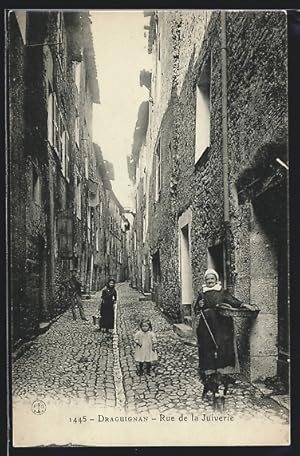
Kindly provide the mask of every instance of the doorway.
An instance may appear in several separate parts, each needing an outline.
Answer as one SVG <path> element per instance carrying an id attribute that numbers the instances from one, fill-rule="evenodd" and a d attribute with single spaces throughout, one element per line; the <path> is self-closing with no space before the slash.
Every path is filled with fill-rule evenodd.
<path id="1" fill-rule="evenodd" d="M 181 305 L 187 305 L 185 304 L 191 305 L 193 300 L 192 274 L 191 258 L 190 251 L 190 241 L 189 224 L 187 224 L 181 228 L 180 233 L 180 248 L 181 270 L 181 286 L 182 294 Z"/>
<path id="2" fill-rule="evenodd" d="M 224 285 L 224 245 L 225 244 L 221 243 L 208 248 L 207 255 L 207 264 L 208 268 L 212 268 L 213 269 L 219 274 L 219 278 L 222 284 Z"/>
<path id="3" fill-rule="evenodd" d="M 287 192 L 285 186 L 282 185 L 265 192 L 253 202 L 253 208 L 256 219 L 260 225 L 264 234 L 265 242 L 269 255 L 261 256 L 260 270 L 262 275 L 266 277 L 272 276 L 273 280 L 274 292 L 270 293 L 264 292 L 265 299 L 271 295 L 274 302 L 269 303 L 274 309 L 276 313 L 277 327 L 276 345 L 277 347 L 277 374 L 284 383 L 288 384 L 289 368 L 289 307 L 288 284 L 288 250 L 287 227 Z"/>
<path id="4" fill-rule="evenodd" d="M 186 317 L 193 318 L 193 313 L 192 304 L 194 299 L 192 275 L 191 241 L 192 212 L 191 208 L 187 208 L 180 216 L 178 220 L 178 238 L 179 260 L 179 273 L 181 293 L 181 304 L 180 308 L 182 321 L 186 321 Z"/>

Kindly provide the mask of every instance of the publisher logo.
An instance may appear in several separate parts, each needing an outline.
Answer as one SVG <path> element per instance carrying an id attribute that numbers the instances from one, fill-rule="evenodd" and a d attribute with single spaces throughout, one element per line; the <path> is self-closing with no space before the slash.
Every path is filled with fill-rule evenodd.
<path id="1" fill-rule="evenodd" d="M 32 412 L 37 415 L 42 415 L 46 410 L 46 405 L 44 401 L 40 400 L 37 400 L 32 403 Z"/>

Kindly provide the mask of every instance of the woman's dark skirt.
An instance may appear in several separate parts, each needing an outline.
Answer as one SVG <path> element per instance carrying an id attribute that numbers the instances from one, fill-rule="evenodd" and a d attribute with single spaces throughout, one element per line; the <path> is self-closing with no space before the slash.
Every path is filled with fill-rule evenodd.
<path id="1" fill-rule="evenodd" d="M 198 347 L 199 353 L 199 367 L 201 372 L 220 369 L 230 367 L 234 368 L 236 361 L 233 320 L 231 318 L 220 316 L 216 309 L 207 309 L 203 311 L 206 320 L 218 346 L 217 349 L 210 334 L 203 318 L 201 316 L 200 318 L 197 330 Z"/>
<path id="2" fill-rule="evenodd" d="M 101 309 L 100 313 L 101 317 L 100 322 L 100 328 L 107 329 L 113 329 L 114 327 L 114 309 L 112 304 L 110 303 L 105 303 L 105 301 L 101 304 Z"/>

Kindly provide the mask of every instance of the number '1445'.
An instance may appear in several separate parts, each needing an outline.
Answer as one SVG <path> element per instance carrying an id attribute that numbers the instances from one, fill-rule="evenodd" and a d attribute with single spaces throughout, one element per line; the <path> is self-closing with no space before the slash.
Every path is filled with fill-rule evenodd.
<path id="1" fill-rule="evenodd" d="M 70 422 L 77 423 L 83 423 L 87 422 L 87 420 L 86 416 L 81 416 L 83 417 L 79 416 L 81 417 L 70 417 L 69 420 Z"/>

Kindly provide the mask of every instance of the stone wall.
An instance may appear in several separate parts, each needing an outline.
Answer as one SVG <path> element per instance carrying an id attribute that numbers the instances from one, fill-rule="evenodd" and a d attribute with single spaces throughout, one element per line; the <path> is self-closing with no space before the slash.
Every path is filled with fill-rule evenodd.
<path id="1" fill-rule="evenodd" d="M 10 289 L 11 303 L 14 309 L 14 313 L 12 333 L 15 340 L 18 340 L 20 336 L 20 322 L 22 318 L 22 292 L 25 286 L 24 276 L 26 243 L 24 242 L 25 222 L 25 207 L 20 196 L 26 193 L 26 182 L 24 174 L 24 132 L 25 128 L 24 121 L 24 112 L 25 92 L 23 83 L 25 62 L 24 47 L 20 31 L 14 13 L 11 13 L 9 17 L 9 46 L 11 50 L 8 61 L 9 87 L 9 152 L 8 150 L 10 179 L 9 186 L 9 201 L 15 203 L 10 205 L 10 240 L 11 244 L 10 255 L 10 269 L 11 285 Z"/>
<path id="2" fill-rule="evenodd" d="M 92 93 L 96 85 L 89 82 L 93 71 L 90 66 L 86 76 L 88 61 L 93 51 L 89 47 L 89 55 L 84 54 L 82 65 L 82 87 L 78 97 L 74 76 L 74 55 L 80 60 L 78 49 L 84 45 L 79 40 L 89 19 L 87 17 L 82 22 L 83 29 L 78 34 L 79 21 L 76 26 L 76 13 L 68 13 L 68 19 L 64 22 L 63 31 L 65 37 L 63 49 L 54 44 L 58 41 L 58 12 L 27 12 L 27 44 L 31 45 L 24 47 L 14 13 L 10 13 L 9 30 L 10 50 L 9 54 L 10 138 L 10 151 L 11 164 L 10 173 L 10 202 L 11 212 L 10 225 L 12 229 L 11 281 L 13 313 L 13 336 L 15 341 L 28 339 L 39 332 L 41 323 L 46 324 L 54 317 L 65 310 L 68 304 L 67 296 L 60 293 L 62 282 L 69 278 L 71 267 L 78 266 L 83 285 L 90 282 L 89 270 L 91 255 L 95 248 L 95 238 L 87 242 L 87 227 L 88 181 L 85 174 L 85 155 L 91 163 L 90 176 L 95 177 L 94 172 L 95 164 L 92 159 L 92 103 L 97 101 L 97 94 Z M 48 110 L 49 84 L 56 93 L 57 103 L 69 136 L 69 155 L 70 159 L 69 180 L 63 174 L 61 160 L 48 140 Z M 65 259 L 61 255 L 56 228 L 57 217 L 64 211 L 68 211 L 69 215 L 74 215 L 73 224 L 74 251 Z M 75 206 L 76 165 L 82 178 L 82 216 L 80 221 L 74 211 Z M 75 145 L 75 128 L 76 104 L 80 119 L 80 145 Z M 39 197 L 35 197 L 34 185 L 37 175 L 40 183 Z M 72 22 L 72 34 L 77 26 L 76 44 L 70 38 L 70 26 Z M 105 206 L 105 191 L 102 184 L 100 196 Z M 104 229 L 99 247 L 104 248 Z M 89 41 L 85 36 L 85 46 L 92 46 Z M 100 278 L 98 286 L 102 287 L 105 280 Z"/>
<path id="3" fill-rule="evenodd" d="M 222 112 L 220 12 L 163 12 L 158 14 L 158 37 L 161 41 L 161 57 L 162 81 L 159 100 L 155 99 L 156 87 L 151 90 L 154 101 L 150 122 L 150 138 L 149 151 L 155 164 L 155 148 L 159 137 L 162 145 L 162 187 L 159 201 L 155 202 L 155 165 L 150 178 L 149 239 L 151 254 L 160 249 L 162 278 L 158 286 L 157 298 L 160 307 L 175 320 L 180 318 L 181 288 L 179 270 L 178 231 L 178 217 L 190 207 L 192 212 L 191 235 L 191 257 L 193 276 L 193 290 L 195 297 L 202 286 L 204 272 L 207 267 L 207 249 L 224 242 L 223 172 L 222 159 Z M 251 253 L 252 202 L 248 199 L 241 201 L 238 194 L 237 181 L 245 169 L 251 168 L 260 155 L 260 149 L 269 144 L 281 144 L 287 149 L 287 53 L 286 14 L 279 12 L 258 12 L 226 12 L 227 46 L 227 96 L 229 169 L 230 247 L 230 281 L 231 289 L 237 297 L 249 303 L 254 292 L 251 283 L 251 272 L 261 264 L 259 256 Z M 211 92 L 210 147 L 195 165 L 195 136 L 196 86 L 203 64 L 211 57 Z M 254 293 L 271 293 L 267 299 L 274 302 L 270 324 L 271 337 L 264 340 L 265 345 L 272 344 L 272 354 L 265 353 L 261 356 L 274 356 L 275 342 L 277 331 L 277 306 L 273 286 L 262 283 Z M 250 375 L 248 335 L 244 337 L 245 331 L 244 324 L 237 322 L 240 349 L 244 371 Z M 157 61 L 157 41 L 153 47 L 153 61 Z M 253 345 L 255 334 L 250 341 Z M 257 330 L 261 337 L 262 330 Z"/>

